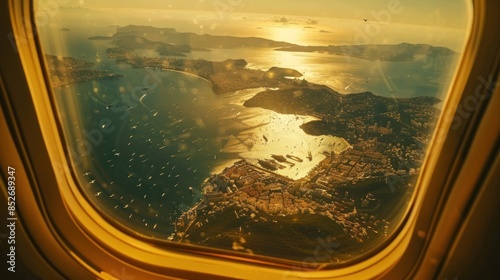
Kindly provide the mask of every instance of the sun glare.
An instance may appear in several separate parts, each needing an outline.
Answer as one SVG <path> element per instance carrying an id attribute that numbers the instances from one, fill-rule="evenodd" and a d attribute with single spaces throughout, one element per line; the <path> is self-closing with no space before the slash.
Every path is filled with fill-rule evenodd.
<path id="1" fill-rule="evenodd" d="M 290 42 L 291 43 L 302 45 L 310 45 L 305 40 L 305 32 L 301 27 L 289 26 L 281 26 L 277 27 L 270 27 L 269 30 L 269 38 L 271 38 L 276 41 Z"/>

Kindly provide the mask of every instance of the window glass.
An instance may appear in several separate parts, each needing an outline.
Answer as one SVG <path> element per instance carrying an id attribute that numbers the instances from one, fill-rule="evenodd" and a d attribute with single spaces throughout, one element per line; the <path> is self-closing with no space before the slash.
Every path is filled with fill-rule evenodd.
<path id="1" fill-rule="evenodd" d="M 246 254 L 313 263 L 344 263 L 373 250 L 394 233 L 409 205 L 426 151 L 465 41 L 469 17 L 466 1 L 331 1 L 198 0 L 160 1 L 61 0 L 57 1 L 36 1 L 35 18 L 67 153 L 82 193 L 106 217 L 136 233 L 165 242 L 185 243 Z"/>

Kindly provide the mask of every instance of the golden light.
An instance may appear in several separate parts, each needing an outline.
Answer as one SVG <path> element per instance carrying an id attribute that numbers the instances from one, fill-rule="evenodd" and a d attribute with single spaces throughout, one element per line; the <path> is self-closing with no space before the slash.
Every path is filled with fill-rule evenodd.
<path id="1" fill-rule="evenodd" d="M 304 37 L 305 32 L 302 27 L 294 26 L 278 26 L 276 27 L 269 27 L 269 38 L 276 41 L 280 41 L 287 42 L 300 45 L 309 45 L 307 41 L 305 41 L 305 35 Z"/>

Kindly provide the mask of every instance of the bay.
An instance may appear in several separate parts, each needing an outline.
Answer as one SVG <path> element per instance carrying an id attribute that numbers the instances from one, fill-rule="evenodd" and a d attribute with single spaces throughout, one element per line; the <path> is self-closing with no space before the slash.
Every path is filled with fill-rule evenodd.
<path id="1" fill-rule="evenodd" d="M 258 108 L 246 108 L 241 104 L 263 88 L 219 95 L 214 94 L 208 82 L 201 78 L 177 72 L 152 69 L 134 68 L 125 64 L 118 64 L 106 57 L 106 49 L 112 46 L 109 41 L 93 41 L 86 38 L 98 34 L 112 34 L 114 27 L 98 27 L 94 29 L 73 27 L 70 32 L 60 32 L 54 27 L 47 27 L 45 32 L 58 32 L 59 42 L 44 42 L 45 53 L 77 58 L 95 63 L 92 68 L 124 75 L 124 79 L 83 82 L 54 90 L 69 154 L 73 160 L 75 173 L 86 194 L 109 218 L 138 233 L 165 239 L 175 230 L 174 223 L 182 213 L 202 199 L 202 184 L 207 177 L 242 158 L 255 162 L 272 154 L 292 153 L 304 159 L 310 152 L 315 160 L 303 162 L 281 173 L 294 179 L 302 177 L 323 158 L 322 151 L 329 148 L 345 149 L 349 144 L 342 139 L 330 136 L 316 137 L 305 134 L 298 126 L 312 119 L 308 116 L 285 115 Z M 408 62 L 393 62 L 371 61 L 356 58 L 317 53 L 300 53 L 282 52 L 264 48 L 239 48 L 235 49 L 213 49 L 209 52 L 192 52 L 186 58 L 218 61 L 243 58 L 248 62 L 248 67 L 265 70 L 275 66 L 294 68 L 304 74 L 304 78 L 311 82 L 327 85 L 339 92 L 347 94 L 355 92 L 370 91 L 378 95 L 400 97 L 427 96 L 443 97 L 452 74 L 448 70 L 455 58 L 451 56 L 448 60 L 424 59 Z M 138 49 L 137 54 L 150 57 L 158 56 L 154 51 Z"/>

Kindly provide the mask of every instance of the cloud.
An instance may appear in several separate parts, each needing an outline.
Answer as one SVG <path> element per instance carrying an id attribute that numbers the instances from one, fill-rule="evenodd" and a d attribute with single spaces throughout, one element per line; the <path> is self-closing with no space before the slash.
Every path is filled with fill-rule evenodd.
<path id="1" fill-rule="evenodd" d="M 307 22 L 307 24 L 318 24 L 318 21 L 314 19 L 308 19 Z"/>
<path id="2" fill-rule="evenodd" d="M 287 18 L 283 16 L 284 17 L 275 18 L 274 21 L 280 23 L 287 23 L 289 22 L 288 18 Z"/>

